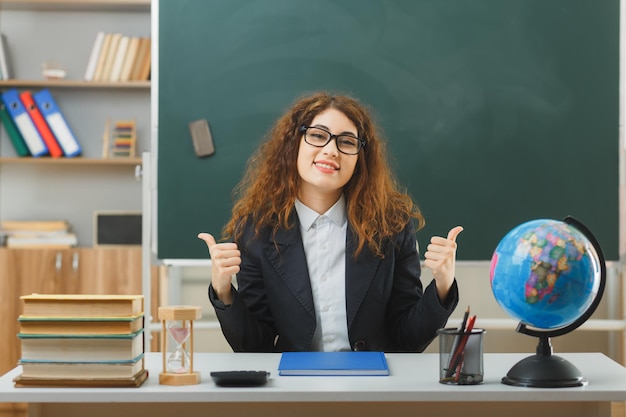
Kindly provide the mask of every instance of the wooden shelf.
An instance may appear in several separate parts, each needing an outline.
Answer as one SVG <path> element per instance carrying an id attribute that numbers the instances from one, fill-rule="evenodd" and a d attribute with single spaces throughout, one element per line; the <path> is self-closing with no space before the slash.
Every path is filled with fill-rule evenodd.
<path id="1" fill-rule="evenodd" d="M 98 158 L 86 158 L 82 157 L 64 158 L 39 157 L 35 158 L 31 157 L 0 157 L 0 164 L 37 164 L 60 165 L 107 165 L 134 166 L 142 164 L 142 159 L 137 157 L 133 158 L 110 158 L 106 159 Z"/>
<path id="2" fill-rule="evenodd" d="M 151 84 L 150 81 L 113 82 L 96 82 L 76 80 L 29 80 L 12 79 L 8 80 L 0 80 L 0 87 L 24 87 L 47 88 L 92 88 L 97 89 L 101 88 L 108 89 L 114 88 L 119 89 L 149 89 Z"/>
<path id="3" fill-rule="evenodd" d="M 151 0 L 0 0 L 0 9 L 11 10 L 86 10 L 90 11 L 100 10 L 125 11 L 149 11 L 151 6 Z"/>

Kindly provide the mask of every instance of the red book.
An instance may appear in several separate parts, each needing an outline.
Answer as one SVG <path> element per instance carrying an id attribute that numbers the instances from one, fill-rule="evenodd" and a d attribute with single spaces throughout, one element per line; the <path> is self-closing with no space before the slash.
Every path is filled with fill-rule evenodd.
<path id="1" fill-rule="evenodd" d="M 20 94 L 20 98 L 32 120 L 49 150 L 50 155 L 53 157 L 59 157 L 63 156 L 63 152 L 60 146 L 36 104 L 30 91 L 26 90 Z"/>

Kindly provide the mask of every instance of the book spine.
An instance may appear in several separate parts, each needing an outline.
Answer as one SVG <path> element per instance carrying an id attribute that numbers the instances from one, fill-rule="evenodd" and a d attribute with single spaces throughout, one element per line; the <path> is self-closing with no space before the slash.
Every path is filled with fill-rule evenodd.
<path id="1" fill-rule="evenodd" d="M 112 35 L 112 36 L 104 63 L 104 66 L 99 81 L 109 81 L 111 76 L 111 72 L 117 51 L 118 46 L 122 36 L 119 32 Z"/>
<path id="2" fill-rule="evenodd" d="M 139 45 L 140 41 L 140 37 L 130 37 L 128 49 L 120 76 L 120 81 L 125 82 L 130 81 L 132 69 L 136 59 Z"/>
<path id="3" fill-rule="evenodd" d="M 87 81 L 94 81 L 94 77 L 96 70 L 97 65 L 105 36 L 105 33 L 101 31 L 97 33 L 91 53 L 89 58 L 87 67 L 84 78 Z"/>
<path id="4" fill-rule="evenodd" d="M 30 153 L 24 139 L 15 125 L 12 119 L 6 109 L 4 103 L 0 102 L 0 121 L 4 127 L 11 142 L 12 143 L 17 155 L 22 157 L 29 156 Z"/>
<path id="5" fill-rule="evenodd" d="M 109 80 L 115 82 L 120 81 L 120 77 L 124 61 L 128 48 L 130 38 L 127 36 L 122 36 L 119 42 L 111 69 Z"/>
<path id="6" fill-rule="evenodd" d="M 102 76 L 106 59 L 108 55 L 108 51 L 110 48 L 110 46 L 113 35 L 112 33 L 105 33 L 102 46 L 99 53 L 92 81 L 102 81 Z"/>
<path id="7" fill-rule="evenodd" d="M 6 39 L 6 35 L 0 32 L 0 71 L 1 75 L 0 79 L 7 80 L 11 78 L 10 72 L 8 68 L 8 49 Z"/>
<path id="8" fill-rule="evenodd" d="M 141 68 L 139 72 L 138 77 L 140 81 L 145 81 L 150 79 L 151 63 L 151 38 L 147 38 L 147 42 L 146 53 L 143 60 Z"/>

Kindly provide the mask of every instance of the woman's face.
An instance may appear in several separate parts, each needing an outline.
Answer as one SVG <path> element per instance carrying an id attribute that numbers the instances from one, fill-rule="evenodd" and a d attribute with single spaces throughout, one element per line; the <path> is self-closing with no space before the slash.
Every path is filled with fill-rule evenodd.
<path id="1" fill-rule="evenodd" d="M 334 138 L 322 147 L 315 147 L 305 142 L 303 133 L 301 137 L 297 161 L 297 167 L 301 180 L 299 192 L 299 198 L 306 204 L 306 199 L 315 198 L 328 198 L 331 205 L 338 200 L 344 187 L 353 175 L 358 158 L 358 154 L 350 155 L 339 152 Z M 359 133 L 353 123 L 341 112 L 330 107 L 316 116 L 309 125 L 322 128 L 334 135 L 348 134 L 358 137 Z"/>

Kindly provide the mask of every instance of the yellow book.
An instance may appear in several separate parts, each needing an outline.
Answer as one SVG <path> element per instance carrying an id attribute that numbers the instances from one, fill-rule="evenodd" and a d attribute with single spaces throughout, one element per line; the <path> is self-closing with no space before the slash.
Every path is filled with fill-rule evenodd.
<path id="1" fill-rule="evenodd" d="M 111 40 L 113 36 L 113 33 L 105 33 L 103 41 L 102 46 L 100 50 L 95 69 L 94 75 L 91 81 L 102 81 L 102 75 L 104 67 L 105 62 L 108 55 L 108 52 L 110 48 Z"/>
<path id="2" fill-rule="evenodd" d="M 111 72 L 115 59 L 118 47 L 122 37 L 122 33 L 113 34 L 107 51 L 107 55 L 105 59 L 104 66 L 102 71 L 101 76 L 98 81 L 110 81 Z"/>
<path id="3" fill-rule="evenodd" d="M 144 299 L 142 295 L 101 295 L 67 294 L 34 294 L 30 295 L 25 295 L 20 297 L 23 303 L 23 316 L 34 317 L 124 317 L 139 315 L 143 313 L 144 303 Z"/>
<path id="4" fill-rule="evenodd" d="M 120 81 L 125 82 L 130 81 L 133 68 L 137 55 L 138 49 L 140 42 L 140 37 L 131 37 L 128 46 L 126 55 L 124 59 L 122 70 L 120 76 Z"/>
<path id="5" fill-rule="evenodd" d="M 144 347 L 143 328 L 139 331 L 131 334 L 117 335 L 44 335 L 18 334 L 21 344 L 21 355 L 20 362 L 66 362 L 75 363 L 79 362 L 100 363 L 114 362 L 123 363 L 134 362 L 143 357 Z"/>
<path id="6" fill-rule="evenodd" d="M 42 232 L 61 231 L 66 231 L 69 229 L 69 225 L 67 221 L 63 220 L 37 221 L 30 221 L 26 220 L 22 221 L 12 220 L 0 222 L 0 229 L 6 232 L 15 231 L 38 231 Z"/>
<path id="7" fill-rule="evenodd" d="M 128 378 L 132 377 L 140 372 L 144 369 L 144 359 L 142 358 L 136 361 L 125 363 L 84 363 L 30 362 L 19 362 L 22 367 L 22 372 L 21 376 L 25 378 L 48 378 L 57 380 L 63 378 L 87 378 L 91 380 L 109 379 L 114 378 Z"/>
<path id="8" fill-rule="evenodd" d="M 100 334 L 127 334 L 136 332 L 144 327 L 144 316 L 141 314 L 136 316 L 124 317 L 34 317 L 21 315 L 18 319 L 21 334 L 68 334 L 85 335 L 89 334 L 93 335 Z"/>
<path id="9" fill-rule="evenodd" d="M 151 39 L 146 37 L 147 41 L 147 49 L 143 60 L 142 65 L 138 74 L 138 79 L 141 81 L 146 81 L 150 79 L 151 65 Z"/>
<path id="10" fill-rule="evenodd" d="M 34 377 L 28 377 L 20 374 L 13 381 L 16 387 L 76 387 L 80 388 L 91 387 L 138 387 L 142 385 L 148 377 L 148 369 L 143 369 L 132 377 L 114 378 L 94 378 L 96 379 L 82 377 L 64 378 L 42 377 L 44 378 Z"/>
<path id="11" fill-rule="evenodd" d="M 134 65 L 131 73 L 130 80 L 135 81 L 142 80 L 140 78 L 144 62 L 148 53 L 149 55 L 150 43 L 150 37 L 142 37 L 139 44 L 137 53 L 137 57 L 134 63 Z"/>
<path id="12" fill-rule="evenodd" d="M 130 37 L 126 36 L 122 36 L 118 44 L 109 76 L 108 80 L 115 82 L 119 81 L 122 69 L 128 48 Z"/>

